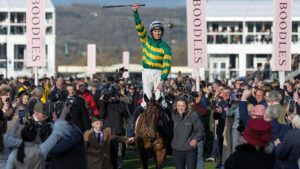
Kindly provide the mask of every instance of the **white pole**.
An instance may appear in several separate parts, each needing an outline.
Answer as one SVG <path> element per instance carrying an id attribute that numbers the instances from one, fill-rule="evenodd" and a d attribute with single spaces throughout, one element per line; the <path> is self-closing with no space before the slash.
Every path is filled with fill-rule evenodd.
<path id="1" fill-rule="evenodd" d="M 279 80 L 281 89 L 285 88 L 284 87 L 285 79 L 285 71 L 279 71 Z"/>
<path id="2" fill-rule="evenodd" d="M 38 68 L 36 67 L 34 67 L 35 77 L 35 86 L 38 86 Z"/>
<path id="3" fill-rule="evenodd" d="M 196 91 L 199 92 L 200 90 L 200 84 L 199 73 L 199 69 L 196 69 Z"/>

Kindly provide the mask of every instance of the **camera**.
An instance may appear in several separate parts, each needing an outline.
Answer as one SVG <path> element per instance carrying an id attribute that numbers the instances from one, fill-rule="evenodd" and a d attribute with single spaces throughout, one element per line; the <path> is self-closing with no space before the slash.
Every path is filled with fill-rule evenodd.
<path id="1" fill-rule="evenodd" d="M 67 104 L 68 106 L 72 106 L 76 104 L 76 102 L 75 104 L 76 100 L 74 96 L 69 96 L 67 100 Z"/>
<path id="2" fill-rule="evenodd" d="M 115 87 L 111 85 L 112 86 L 108 86 L 110 87 L 106 89 L 103 93 L 103 101 L 107 101 L 105 102 L 110 101 L 117 100 L 119 97 L 119 93 L 118 89 L 115 88 L 117 87 Z"/>
<path id="3" fill-rule="evenodd" d="M 127 72 L 129 70 L 124 68 L 124 67 L 122 67 L 116 70 L 116 79 L 119 79 L 123 77 L 124 72 Z"/>
<path id="4" fill-rule="evenodd" d="M 62 113 L 62 110 L 64 106 L 64 102 L 60 101 L 56 101 L 58 102 L 50 102 L 45 104 L 45 109 L 44 107 L 45 111 L 45 116 L 49 117 L 53 116 L 51 115 L 54 111 L 58 116 Z"/>

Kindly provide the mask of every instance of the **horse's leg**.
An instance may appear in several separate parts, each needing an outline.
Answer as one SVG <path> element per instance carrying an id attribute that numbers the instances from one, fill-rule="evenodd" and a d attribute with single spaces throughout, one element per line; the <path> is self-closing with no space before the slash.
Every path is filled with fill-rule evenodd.
<path id="1" fill-rule="evenodd" d="M 148 169 L 148 155 L 147 151 L 144 147 L 144 143 L 142 138 L 138 137 L 140 138 L 137 138 L 137 146 L 139 153 L 140 160 L 142 167 L 142 169 Z"/>
<path id="2" fill-rule="evenodd" d="M 161 169 L 163 168 L 166 157 L 166 151 L 167 153 L 165 146 L 164 148 L 156 149 L 155 154 L 156 152 L 156 169 Z"/>

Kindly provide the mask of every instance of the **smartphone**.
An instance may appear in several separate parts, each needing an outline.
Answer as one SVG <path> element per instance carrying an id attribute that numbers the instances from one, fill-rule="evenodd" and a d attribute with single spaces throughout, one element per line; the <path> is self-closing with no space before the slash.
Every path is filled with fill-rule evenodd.
<path id="1" fill-rule="evenodd" d="M 294 113 L 295 101 L 293 100 L 289 100 L 288 105 L 288 110 L 289 114 L 293 114 Z"/>

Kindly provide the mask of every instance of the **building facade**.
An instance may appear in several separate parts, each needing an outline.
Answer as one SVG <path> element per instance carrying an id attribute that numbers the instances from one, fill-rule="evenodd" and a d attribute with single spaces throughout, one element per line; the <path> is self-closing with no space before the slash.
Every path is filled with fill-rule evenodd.
<path id="1" fill-rule="evenodd" d="M 27 67 L 26 64 L 27 55 L 26 48 L 26 44 L 27 40 L 26 35 L 26 0 L 0 0 L 0 74 L 1 74 L 8 78 L 12 77 L 14 78 L 20 76 L 27 76 L 31 77 L 34 72 L 33 68 Z M 45 74 L 48 76 L 53 76 L 55 73 L 55 8 L 51 1 L 52 0 L 46 0 L 46 16 L 45 20 L 46 34 L 46 67 L 38 68 L 38 76 L 41 77 Z"/>
<path id="2" fill-rule="evenodd" d="M 269 64 L 273 69 L 273 57 L 272 59 L 273 47 L 272 43 L 273 35 L 273 17 L 275 12 L 273 0 L 208 0 L 207 5 L 207 22 L 209 71 L 206 75 L 211 79 L 219 78 L 219 79 L 243 77 L 248 73 L 249 74 L 267 69 Z M 292 6 L 292 45 L 291 49 L 292 57 L 292 71 L 299 69 L 298 55 L 300 52 L 299 38 L 300 40 L 300 1 L 294 0 Z"/>

